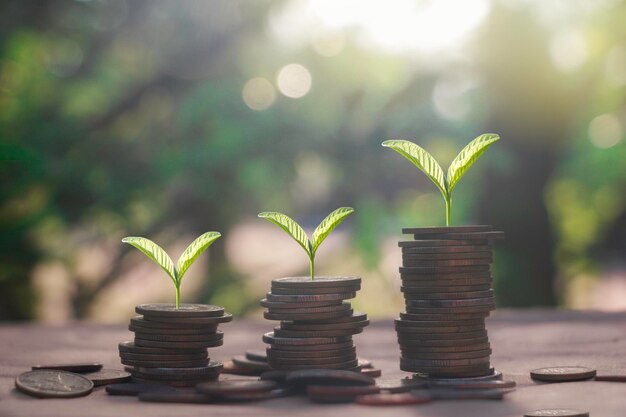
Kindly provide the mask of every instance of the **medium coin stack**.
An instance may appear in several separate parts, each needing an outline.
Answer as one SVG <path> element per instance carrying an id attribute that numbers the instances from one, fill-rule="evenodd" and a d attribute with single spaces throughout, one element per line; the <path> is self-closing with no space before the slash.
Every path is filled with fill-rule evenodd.
<path id="1" fill-rule="evenodd" d="M 316 277 L 313 281 L 308 277 L 292 277 L 272 280 L 271 290 L 261 302 L 262 306 L 268 308 L 263 317 L 269 320 L 280 320 L 280 325 L 274 328 L 273 332 L 266 333 L 263 337 L 263 341 L 270 345 L 267 349 L 267 361 L 272 368 L 278 370 L 327 369 L 360 370 L 355 346 L 351 336 L 362 332 L 363 328 L 369 324 L 366 313 L 354 313 L 351 304 L 345 301 L 355 297 L 360 287 L 361 279 L 357 277 Z"/>
<path id="2" fill-rule="evenodd" d="M 494 371 L 490 364 L 491 351 L 484 320 L 495 307 L 490 266 L 492 259 L 492 240 L 503 239 L 503 232 L 493 231 L 491 226 L 407 228 L 402 233 L 414 235 L 414 241 L 400 241 L 403 262 L 400 272 L 406 310 L 394 321 L 401 353 L 400 368 L 405 371 L 412 372 L 431 378 L 467 378 L 493 375 Z"/>
<path id="3" fill-rule="evenodd" d="M 134 309 L 141 315 L 131 318 L 129 329 L 136 335 L 133 342 L 128 341 L 119 344 L 119 353 L 122 364 L 127 365 L 126 370 L 131 373 L 133 381 L 141 383 L 155 383 L 178 387 L 189 387 L 203 381 L 217 380 L 223 367 L 220 362 L 210 360 L 207 348 L 221 346 L 223 342 L 223 333 L 217 329 L 218 325 L 232 320 L 232 315 L 224 312 L 223 307 L 199 304 L 181 304 L 178 309 L 172 304 L 141 304 Z"/>

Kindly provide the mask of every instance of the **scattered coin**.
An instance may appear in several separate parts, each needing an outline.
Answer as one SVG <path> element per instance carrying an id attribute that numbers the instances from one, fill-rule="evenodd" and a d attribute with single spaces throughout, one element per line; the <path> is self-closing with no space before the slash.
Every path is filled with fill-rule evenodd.
<path id="1" fill-rule="evenodd" d="M 94 385 L 92 381 L 85 377 L 76 373 L 59 370 L 34 370 L 22 374 L 17 377 L 15 381 L 15 385 L 18 390 L 32 396 L 42 398 L 70 398 L 88 395 L 93 389 Z"/>
<path id="2" fill-rule="evenodd" d="M 362 374 L 365 375 L 369 376 L 373 378 L 377 378 L 381 376 L 382 374 L 382 370 L 377 368 L 362 368 L 361 371 Z"/>
<path id="3" fill-rule="evenodd" d="M 241 367 L 253 370 L 262 371 L 267 371 L 272 370 L 267 361 L 266 357 L 264 361 L 249 360 L 246 356 L 242 355 L 237 355 L 232 358 L 233 363 L 238 366 Z"/>
<path id="4" fill-rule="evenodd" d="M 273 381 L 279 384 L 284 385 L 286 382 L 287 375 L 290 373 L 289 371 L 273 370 L 272 371 L 268 371 L 261 374 L 260 376 L 260 380 L 266 380 Z"/>
<path id="5" fill-rule="evenodd" d="M 461 380 L 470 382 L 471 381 L 483 381 L 498 380 L 502 380 L 503 376 L 501 372 L 496 370 L 494 370 L 487 374 L 487 375 L 475 377 L 471 377 L 457 378 L 453 377 L 449 378 L 438 378 L 416 375 L 413 377 L 418 380 L 427 381 L 429 384 L 434 382 L 435 383 L 443 382 L 460 383 Z"/>
<path id="6" fill-rule="evenodd" d="M 590 368 L 575 366 L 567 366 L 563 367 L 551 367 L 536 369 L 530 372 L 531 378 L 535 380 L 547 382 L 563 382 L 580 381 L 594 378 L 596 375 L 596 370 Z"/>
<path id="7" fill-rule="evenodd" d="M 373 406 L 384 406 L 405 405 L 424 404 L 432 401 L 432 396 L 426 394 L 414 395 L 410 393 L 382 393 L 370 395 L 360 396 L 355 399 L 357 404 Z"/>
<path id="8" fill-rule="evenodd" d="M 255 361 L 262 362 L 267 361 L 267 355 L 265 350 L 249 350 L 245 352 L 245 357 L 250 360 Z"/>
<path id="9" fill-rule="evenodd" d="M 499 400 L 503 399 L 504 395 L 508 391 L 497 389 L 485 389 L 465 390 L 461 390 L 446 388 L 434 388 L 420 394 L 424 395 L 428 394 L 432 395 L 433 399 L 440 400 L 468 400 L 472 399 L 485 400 Z M 412 391 L 412 394 L 416 394 L 416 391 Z"/>
<path id="10" fill-rule="evenodd" d="M 588 417 L 590 416 L 589 412 L 575 409 L 569 409 L 560 408 L 556 409 L 544 409 L 532 411 L 525 413 L 523 417 Z"/>
<path id="11" fill-rule="evenodd" d="M 424 380 L 415 379 L 403 378 L 405 379 L 378 380 L 376 383 L 379 388 L 383 391 L 391 393 L 403 393 L 408 392 L 415 389 L 427 388 L 429 383 Z"/>
<path id="12" fill-rule="evenodd" d="M 247 368 L 236 365 L 232 360 L 223 362 L 223 368 L 222 373 L 229 374 L 239 375 L 256 376 L 263 372 L 256 369 Z"/>
<path id="13" fill-rule="evenodd" d="M 427 384 L 432 387 L 443 387 L 459 389 L 512 389 L 516 387 L 515 381 L 491 380 L 486 381 L 472 380 L 468 380 L 461 378 L 457 380 L 441 381 L 431 381 Z"/>
<path id="14" fill-rule="evenodd" d="M 84 376 L 93 382 L 94 386 L 100 386 L 115 383 L 129 382 L 131 378 L 131 374 L 127 372 L 119 370 L 111 369 L 102 369 L 95 372 L 85 373 Z"/>
<path id="15" fill-rule="evenodd" d="M 223 396 L 223 395 L 242 394 L 270 391 L 278 386 L 276 382 L 268 380 L 251 381 L 245 380 L 227 380 L 225 381 L 220 381 L 201 383 L 196 386 L 196 390 L 201 393 L 208 395 Z"/>
<path id="16" fill-rule="evenodd" d="M 378 386 L 372 385 L 351 386 L 339 385 L 341 386 L 329 385 L 308 385 L 306 389 L 308 397 L 313 401 L 320 403 L 334 403 L 353 402 L 356 397 L 359 396 L 379 393 L 380 389 Z"/>
<path id="17" fill-rule="evenodd" d="M 236 394 L 229 394 L 218 397 L 221 401 L 228 402 L 239 402 L 260 401 L 277 398 L 289 396 L 294 394 L 296 391 L 289 387 L 281 387 L 266 391 L 253 392 Z"/>
<path id="18" fill-rule="evenodd" d="M 32 367 L 32 370 L 59 370 L 71 372 L 78 373 L 94 372 L 102 369 L 103 365 L 100 363 L 70 363 L 66 364 L 58 364 L 36 365 Z"/>
<path id="19" fill-rule="evenodd" d="M 375 380 L 369 376 L 354 372 L 345 370 L 313 369 L 301 370 L 290 373 L 287 377 L 287 382 L 296 386 L 315 385 L 375 385 Z"/>
<path id="20" fill-rule="evenodd" d="M 173 388 L 165 385 L 151 384 L 123 383 L 114 383 L 106 386 L 105 390 L 109 395 L 130 396 L 136 396 L 141 393 L 150 392 L 155 392 L 172 391 Z"/>

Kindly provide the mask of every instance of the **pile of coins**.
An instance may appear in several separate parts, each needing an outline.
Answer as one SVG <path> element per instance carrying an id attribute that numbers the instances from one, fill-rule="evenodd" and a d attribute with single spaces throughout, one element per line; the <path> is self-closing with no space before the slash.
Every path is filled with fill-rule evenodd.
<path id="1" fill-rule="evenodd" d="M 395 322 L 395 326 L 401 353 L 400 368 L 405 371 L 412 372 L 432 378 L 469 378 L 493 375 L 494 371 L 490 364 L 491 351 L 484 320 L 495 307 L 490 266 L 492 259 L 492 240 L 503 238 L 503 232 L 493 231 L 491 226 L 463 226 L 455 227 L 406 228 L 402 233 L 414 235 L 414 241 L 401 241 L 403 266 L 399 268 L 406 309 Z"/>
<path id="2" fill-rule="evenodd" d="M 261 302 L 262 306 L 268 308 L 263 317 L 269 320 L 280 320 L 280 325 L 274 328 L 273 332 L 266 333 L 263 337 L 263 341 L 271 346 L 267 348 L 267 361 L 271 368 L 278 370 L 324 369 L 360 370 L 355 346 L 351 336 L 362 332 L 363 328 L 369 324 L 366 313 L 354 313 L 351 304 L 344 300 L 353 299 L 360 288 L 361 279 L 357 277 L 316 277 L 313 281 L 308 277 L 293 277 L 272 280 L 271 290 Z"/>
<path id="3" fill-rule="evenodd" d="M 181 304 L 178 309 L 172 304 L 144 304 L 136 307 L 136 312 L 141 315 L 131 318 L 129 328 L 135 335 L 134 342 L 128 341 L 119 344 L 119 353 L 122 363 L 130 373 L 134 382 L 160 384 L 176 387 L 192 387 L 203 381 L 211 381 L 218 378 L 223 366 L 220 362 L 210 360 L 207 348 L 221 346 L 223 342 L 223 333 L 217 329 L 218 325 L 232 320 L 232 315 L 224 312 L 223 307 L 199 304 Z"/>

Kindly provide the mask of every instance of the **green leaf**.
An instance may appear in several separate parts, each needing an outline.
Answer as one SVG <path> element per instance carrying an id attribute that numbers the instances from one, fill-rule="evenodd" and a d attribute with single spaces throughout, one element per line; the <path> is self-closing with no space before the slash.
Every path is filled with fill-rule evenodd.
<path id="1" fill-rule="evenodd" d="M 316 228 L 312 236 L 312 253 L 315 253 L 320 245 L 331 232 L 349 215 L 354 212 L 354 209 L 349 207 L 341 207 L 329 214 Z"/>
<path id="2" fill-rule="evenodd" d="M 448 185 L 448 191 L 450 194 L 464 174 L 485 151 L 494 143 L 500 139 L 499 135 L 490 133 L 481 135 L 468 144 L 465 148 L 462 149 L 452 162 L 448 169 L 447 177 Z"/>
<path id="3" fill-rule="evenodd" d="M 201 235 L 192 242 L 186 249 L 179 258 L 176 267 L 176 271 L 179 283 L 181 281 L 186 271 L 203 252 L 214 242 L 222 236 L 219 232 L 211 231 Z"/>
<path id="4" fill-rule="evenodd" d="M 306 233 L 301 226 L 287 215 L 277 212 L 262 212 L 257 216 L 267 220 L 278 226 L 288 234 L 305 250 L 310 258 L 313 254 L 311 244 Z"/>
<path id="5" fill-rule="evenodd" d="M 169 256 L 159 245 L 148 239 L 140 237 L 127 237 L 122 240 L 122 242 L 127 243 L 135 247 L 145 254 L 149 258 L 163 269 L 173 281 L 176 286 L 177 282 L 177 278 L 173 262 Z"/>
<path id="6" fill-rule="evenodd" d="M 429 179 L 437 186 L 446 199 L 448 195 L 448 191 L 446 187 L 446 183 L 443 170 L 436 160 L 425 150 L 416 144 L 412 142 L 404 140 L 387 140 L 382 143 L 382 146 L 389 147 L 403 156 L 414 164 L 419 169 L 426 174 Z"/>

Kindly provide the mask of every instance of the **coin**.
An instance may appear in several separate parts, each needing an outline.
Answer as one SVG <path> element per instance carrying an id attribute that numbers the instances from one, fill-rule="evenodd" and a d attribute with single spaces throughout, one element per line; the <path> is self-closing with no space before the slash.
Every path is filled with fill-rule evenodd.
<path id="1" fill-rule="evenodd" d="M 486 305 L 467 307 L 436 307 L 422 308 L 407 306 L 405 309 L 407 313 L 412 314 L 420 315 L 425 314 L 456 314 L 488 312 L 496 309 L 495 303 Z M 412 301 L 408 301 L 404 304 L 412 303 Z"/>
<path id="2" fill-rule="evenodd" d="M 310 400 L 320 403 L 334 403 L 353 402 L 356 397 L 362 395 L 375 394 L 379 392 L 380 388 L 374 385 L 354 386 L 314 385 L 307 385 L 307 394 Z"/>
<path id="3" fill-rule="evenodd" d="M 276 337 L 297 338 L 315 338 L 338 337 L 349 336 L 360 333 L 364 330 L 362 328 L 358 328 L 345 330 L 321 330 L 323 331 L 315 330 L 310 331 L 292 330 L 285 330 L 278 327 L 274 327 L 274 333 Z"/>
<path id="4" fill-rule="evenodd" d="M 488 254 L 492 253 L 492 247 L 489 243 L 484 245 L 472 245 L 450 246 L 431 246 L 433 247 L 425 246 L 406 246 L 401 248 L 402 254 L 452 254 L 456 253 L 461 254 L 463 253 Z"/>
<path id="5" fill-rule="evenodd" d="M 280 388 L 276 388 L 268 391 L 251 392 L 247 393 L 235 394 L 226 394 L 219 397 L 219 400 L 223 402 L 240 402 L 259 401 L 289 396 L 294 394 L 295 391 L 290 387 L 284 387 Z"/>
<path id="6" fill-rule="evenodd" d="M 488 356 L 492 353 L 491 349 L 484 349 L 484 350 L 464 352 L 440 352 L 430 353 L 419 351 L 415 352 L 405 351 L 407 350 L 401 351 L 402 357 L 409 359 L 420 359 L 447 360 L 464 359 L 479 358 Z"/>
<path id="7" fill-rule="evenodd" d="M 487 290 L 483 291 L 469 291 L 457 293 L 404 293 L 405 300 L 462 300 L 467 299 L 488 298 L 494 296 L 493 290 Z"/>
<path id="8" fill-rule="evenodd" d="M 285 308 L 292 309 L 297 307 L 309 309 L 308 308 L 324 307 L 333 306 L 337 306 L 342 304 L 342 300 L 323 301 L 303 302 L 289 302 L 269 301 L 265 298 L 259 301 L 262 307 L 278 309 Z M 267 294 L 270 295 L 270 293 Z"/>
<path id="9" fill-rule="evenodd" d="M 102 369 L 103 365 L 100 363 L 68 363 L 66 364 L 56 364 L 38 365 L 32 366 L 32 370 L 59 370 L 77 373 L 94 372 Z"/>
<path id="10" fill-rule="evenodd" d="M 433 327 L 445 328 L 446 327 L 460 327 L 480 325 L 485 326 L 485 322 L 484 318 L 476 318 L 478 319 L 461 320 L 453 321 L 449 320 L 443 321 L 434 320 L 418 321 L 411 321 L 399 319 L 394 319 L 394 324 L 396 328 Z"/>
<path id="11" fill-rule="evenodd" d="M 261 374 L 260 376 L 260 380 L 266 380 L 273 381 L 279 384 L 285 384 L 287 375 L 291 372 L 288 371 L 274 370 L 270 371 L 268 371 Z"/>
<path id="12" fill-rule="evenodd" d="M 164 335 L 177 336 L 175 335 L 186 336 L 198 336 L 215 334 L 217 330 L 217 325 L 204 328 L 201 331 L 199 327 L 185 328 L 174 328 L 170 329 L 156 328 L 147 327 L 130 324 L 127 329 L 132 332 L 142 334 Z"/>
<path id="13" fill-rule="evenodd" d="M 340 301 L 346 299 L 350 299 L 356 296 L 356 292 L 342 292 L 340 293 L 321 294 L 303 295 L 279 295 L 271 293 L 266 294 L 267 299 L 261 300 L 261 306 L 272 307 L 272 303 L 276 306 L 275 302 L 286 303 L 300 303 L 321 302 Z"/>
<path id="14" fill-rule="evenodd" d="M 468 225 L 466 226 L 437 226 L 431 227 L 409 228 L 402 228 L 402 234 L 413 234 L 426 235 L 437 234 L 460 233 L 464 233 L 487 232 L 493 230 L 493 226 L 489 225 Z"/>
<path id="15" fill-rule="evenodd" d="M 70 398 L 88 395 L 93 389 L 94 385 L 92 381 L 82 375 L 70 372 L 59 370 L 35 370 L 20 374 L 15 380 L 15 385 L 18 390 L 24 393 L 35 397 L 44 398 Z"/>
<path id="16" fill-rule="evenodd" d="M 352 363 L 357 359 L 355 354 L 350 354 L 342 356 L 338 356 L 321 358 L 317 358 L 301 356 L 300 358 L 286 358 L 272 355 L 268 355 L 268 363 L 275 364 L 292 366 L 301 365 L 314 365 L 321 367 L 324 365 L 340 365 L 348 362 Z"/>
<path id="17" fill-rule="evenodd" d="M 104 369 L 97 371 L 83 374 L 85 377 L 89 379 L 93 382 L 94 386 L 100 386 L 109 384 L 114 383 L 119 383 L 126 382 L 130 381 L 131 376 L 130 373 L 124 371 L 112 369 Z"/>
<path id="18" fill-rule="evenodd" d="M 415 267 L 426 268 L 424 267 L 435 268 L 444 267 L 449 268 L 464 267 L 479 266 L 490 265 L 492 260 L 489 258 L 461 259 L 433 260 L 413 259 L 404 255 L 402 259 L 404 267 Z"/>
<path id="19" fill-rule="evenodd" d="M 401 393 L 408 392 L 415 389 L 426 388 L 428 387 L 428 383 L 423 380 L 405 378 L 403 379 L 396 379 L 378 380 L 376 383 L 380 388 L 383 391 L 391 393 Z"/>
<path id="20" fill-rule="evenodd" d="M 478 344 L 488 343 L 488 339 L 486 336 L 477 338 L 469 339 L 440 340 L 407 340 L 403 339 L 400 343 L 404 348 L 411 347 L 456 347 L 469 345 Z"/>
<path id="21" fill-rule="evenodd" d="M 361 322 L 367 320 L 367 316 L 365 313 L 357 312 L 353 312 L 353 314 L 329 319 L 317 319 L 297 320 L 289 321 L 292 323 L 297 325 L 304 324 L 302 325 L 319 324 L 334 324 L 332 325 L 340 324 L 344 324 Z"/>
<path id="22" fill-rule="evenodd" d="M 408 365 L 411 365 L 417 367 L 428 367 L 432 368 L 437 367 L 446 367 L 469 366 L 483 364 L 489 364 L 489 356 L 471 359 L 461 359 L 453 360 L 443 359 L 445 360 L 437 359 L 414 359 L 402 358 L 403 362 Z"/>
<path id="23" fill-rule="evenodd" d="M 589 412 L 575 409 L 569 409 L 560 408 L 556 409 L 543 409 L 531 411 L 524 414 L 524 417 L 588 417 L 590 416 Z"/>
<path id="24" fill-rule="evenodd" d="M 478 259 L 492 261 L 492 253 L 489 251 L 467 252 L 455 253 L 456 252 L 448 253 L 416 253 L 406 252 L 402 251 L 402 260 L 418 260 L 431 261 L 454 260 L 465 260 Z"/>
<path id="25" fill-rule="evenodd" d="M 314 280 L 309 277 L 292 277 L 280 278 L 272 280 L 272 287 L 281 288 L 308 288 L 331 287 L 335 287 L 356 286 L 361 284 L 361 278 L 357 277 L 327 277 L 323 276 L 319 277 L 316 276 Z"/>
<path id="26" fill-rule="evenodd" d="M 145 402 L 172 403 L 190 403 L 195 404 L 214 403 L 215 400 L 203 394 L 195 392 L 185 392 L 176 390 L 174 391 L 143 392 L 138 395 L 139 400 Z"/>
<path id="27" fill-rule="evenodd" d="M 429 377 L 445 377 L 452 378 L 475 377 L 486 376 L 492 374 L 492 369 L 487 366 L 483 366 L 439 368 L 416 368 L 408 366 L 403 366 L 401 362 L 400 369 L 409 372 L 427 375 Z"/>
<path id="28" fill-rule="evenodd" d="M 328 313 L 343 312 L 350 311 L 350 315 L 352 311 L 350 303 L 343 303 L 338 305 L 321 307 L 314 307 L 310 308 L 306 307 L 278 308 L 274 308 L 272 307 L 268 308 L 268 313 L 271 314 L 284 314 L 282 315 L 294 314 L 302 316 L 303 315 L 324 313 Z"/>
<path id="29" fill-rule="evenodd" d="M 152 384 L 123 383 L 122 383 L 114 383 L 106 386 L 105 390 L 109 395 L 130 396 L 136 396 L 141 393 L 148 392 L 153 392 L 157 391 L 161 392 L 166 391 L 171 391 L 174 389 L 166 385 Z"/>
<path id="30" fill-rule="evenodd" d="M 344 370 L 314 369 L 309 369 L 307 370 L 303 370 L 295 371 L 289 374 L 286 379 L 287 383 L 297 386 L 318 385 L 375 385 L 375 380 L 368 376 L 355 372 Z"/>
<path id="31" fill-rule="evenodd" d="M 282 370 L 290 370 L 294 371 L 303 370 L 319 369 L 332 370 L 343 370 L 360 371 L 360 367 L 358 367 L 358 360 L 354 359 L 354 360 L 338 363 L 329 363 L 321 365 L 313 363 L 289 363 L 273 361 L 272 359 L 269 359 L 269 362 L 273 369 Z"/>
<path id="32" fill-rule="evenodd" d="M 356 398 L 356 403 L 361 405 L 378 406 L 408 405 L 421 404 L 427 403 L 432 401 L 432 396 L 425 394 L 419 395 L 414 395 L 410 393 L 380 393 L 378 394 L 360 396 Z"/>
<path id="33" fill-rule="evenodd" d="M 196 390 L 200 393 L 218 396 L 236 394 L 252 393 L 269 391 L 277 387 L 277 383 L 273 381 L 267 380 L 252 381 L 246 380 L 227 380 L 223 381 L 218 381 L 202 383 L 196 386 Z"/>
<path id="34" fill-rule="evenodd" d="M 208 366 L 187 368 L 136 368 L 132 371 L 148 376 L 157 377 L 163 376 L 182 377 L 180 378 L 208 375 L 206 374 L 212 375 L 221 371 L 223 366 L 220 361 L 211 361 Z"/>
<path id="35" fill-rule="evenodd" d="M 532 370 L 530 374 L 532 379 L 547 382 L 561 382 L 580 381 L 594 378 L 596 375 L 596 370 L 591 368 L 575 366 L 565 366 L 563 367 L 549 367 Z"/>
<path id="36" fill-rule="evenodd" d="M 490 267 L 489 265 L 475 265 L 473 266 L 451 266 L 447 267 L 443 266 L 437 267 L 400 267 L 399 272 L 406 275 L 410 274 L 413 275 L 422 274 L 426 275 L 439 274 L 446 274 L 481 273 L 485 273 L 489 271 Z"/>
<path id="37" fill-rule="evenodd" d="M 488 239 L 480 240 L 458 240 L 425 240 L 403 241 L 398 242 L 398 245 L 403 248 L 428 247 L 460 246 L 485 246 L 490 243 Z"/>
<path id="38" fill-rule="evenodd" d="M 315 345 L 272 345 L 271 350 L 306 352 L 307 356 L 310 351 L 323 351 L 343 349 L 349 348 L 353 348 L 354 344 L 351 338 L 348 341 L 340 343 L 331 343 Z"/>
<path id="39" fill-rule="evenodd" d="M 381 376 L 382 374 L 382 370 L 377 368 L 362 368 L 361 371 L 362 374 L 369 376 L 373 378 L 377 378 Z"/>
<path id="40" fill-rule="evenodd" d="M 269 332 L 263 335 L 263 341 L 268 344 L 277 345 L 319 345 L 339 343 L 348 342 L 352 340 L 349 336 L 335 337 L 313 338 L 290 338 L 276 337 L 273 332 Z"/>
<path id="41" fill-rule="evenodd" d="M 470 389 L 512 389 L 516 387 L 516 382 L 514 381 L 493 380 L 485 381 L 480 381 L 464 380 L 462 378 L 456 381 L 448 380 L 450 381 L 433 381 L 429 382 L 429 386 L 453 388 L 461 390 L 464 389 L 472 390 Z"/>
<path id="42" fill-rule="evenodd" d="M 134 342 L 130 341 L 119 343 L 118 347 L 120 354 L 126 353 L 142 355 L 170 355 L 174 353 L 188 355 L 193 355 L 194 358 L 197 355 L 207 355 L 206 348 L 201 348 L 185 350 L 181 352 L 172 351 L 171 349 L 152 347 L 148 347 L 136 346 Z"/>
<path id="43" fill-rule="evenodd" d="M 163 331 L 173 331 L 177 330 L 192 331 L 201 331 L 205 329 L 209 331 L 212 329 L 217 329 L 217 324 L 213 325 L 202 324 L 186 324 L 182 325 L 178 322 L 164 322 L 147 319 L 140 315 L 137 315 L 131 318 L 129 325 L 137 326 L 137 327 L 153 329 Z"/>
<path id="44" fill-rule="evenodd" d="M 121 358 L 121 363 L 125 365 L 137 367 L 153 367 L 160 368 L 164 367 L 171 368 L 178 368 L 193 367 L 206 366 L 209 362 L 209 358 L 195 360 L 185 361 L 166 361 L 134 360 Z"/>
<path id="45" fill-rule="evenodd" d="M 177 308 L 175 304 L 167 303 L 160 303 L 158 304 L 142 304 L 135 307 L 135 311 L 139 314 L 150 317 L 184 318 L 213 317 L 224 316 L 224 308 L 219 306 L 200 304 L 181 304 Z"/>
<path id="46" fill-rule="evenodd" d="M 223 369 L 221 373 L 228 374 L 241 375 L 256 376 L 263 372 L 256 369 L 242 367 L 237 365 L 231 360 L 223 362 Z"/>
<path id="47" fill-rule="evenodd" d="M 458 378 L 460 377 L 434 377 L 424 376 L 417 374 L 414 375 L 414 379 L 428 382 L 428 384 L 443 382 L 448 382 L 459 383 L 462 381 L 472 382 L 473 381 L 483 381 L 502 380 L 503 376 L 501 372 L 496 370 L 492 368 L 489 372 L 482 376 L 468 377 Z"/>
<path id="48" fill-rule="evenodd" d="M 505 236 L 503 231 L 485 231 L 483 232 L 460 232 L 440 234 L 430 234 L 427 238 L 419 234 L 415 234 L 414 236 L 416 240 L 435 240 L 440 239 L 464 241 L 472 240 L 479 241 L 487 240 L 491 241 L 504 239 Z"/>
<path id="49" fill-rule="evenodd" d="M 477 330 L 469 332 L 443 333 L 425 333 L 407 332 L 402 329 L 396 330 L 398 339 L 400 340 L 413 341 L 419 341 L 426 340 L 430 341 L 443 340 L 458 340 L 487 337 L 487 330 Z"/>
<path id="50" fill-rule="evenodd" d="M 191 325 L 193 326 L 198 325 L 215 325 L 232 321 L 232 315 L 228 313 L 223 314 L 225 315 L 214 317 L 170 317 L 160 316 L 148 317 L 144 317 L 144 320 L 151 321 L 157 323 L 172 323 L 187 327 Z"/>
<path id="51" fill-rule="evenodd" d="M 148 347 L 153 347 L 173 349 L 179 349 L 183 350 L 188 349 L 193 349 L 215 347 L 223 345 L 223 337 L 221 337 L 214 341 L 192 342 L 165 342 L 157 341 L 135 338 L 135 343 L 137 346 Z"/>
<path id="52" fill-rule="evenodd" d="M 201 360 L 206 360 L 208 357 L 208 353 L 206 349 L 199 353 L 178 353 L 178 351 L 172 351 L 176 353 L 168 354 L 143 354 L 129 353 L 122 351 L 120 351 L 119 355 L 122 359 L 135 360 L 162 361 L 167 361 L 176 362 L 180 361 Z"/>
<path id="53" fill-rule="evenodd" d="M 474 274 L 455 274 L 427 275 L 423 274 L 419 275 L 415 275 L 401 274 L 401 282 L 403 287 L 444 287 L 467 286 L 475 286 L 479 285 L 492 284 L 493 280 L 489 272 Z"/>
<path id="54" fill-rule="evenodd" d="M 316 330 L 321 331 L 346 330 L 361 329 L 369 325 L 369 320 L 362 321 L 349 323 L 340 323 L 318 324 L 297 324 L 293 322 L 289 321 L 281 321 L 280 328 L 284 330 L 303 331 L 314 331 Z"/>
<path id="55" fill-rule="evenodd" d="M 324 358 L 342 356 L 348 355 L 352 355 L 356 356 L 356 347 L 350 347 L 348 348 L 340 349 L 336 349 L 316 351 L 308 351 L 304 354 L 308 358 Z M 278 350 L 273 347 L 267 347 L 267 354 L 275 357 L 288 358 L 293 358 L 295 359 L 303 357 L 303 352 L 295 350 L 293 351 Z"/>
<path id="56" fill-rule="evenodd" d="M 407 287 L 403 286 L 399 289 L 405 294 L 437 294 L 441 295 L 446 294 L 455 294 L 450 296 L 452 298 L 460 293 L 470 293 L 480 291 L 485 291 L 490 290 L 490 284 L 480 284 L 478 285 L 456 286 L 413 286 Z"/>
<path id="57" fill-rule="evenodd" d="M 406 345 L 407 346 L 400 345 L 400 350 L 403 356 L 410 357 L 409 355 L 416 355 L 420 353 L 430 354 L 443 353 L 477 352 L 481 350 L 490 349 L 490 344 L 486 341 L 485 343 L 445 346 L 423 346 L 414 345 L 416 346 Z"/>
<path id="58" fill-rule="evenodd" d="M 271 294 L 276 295 L 296 295 L 300 296 L 305 295 L 324 295 L 342 293 L 354 293 L 361 289 L 360 285 L 356 286 L 334 287 L 305 288 L 277 288 L 272 286 L 271 290 Z M 346 297 L 349 298 L 354 298 L 352 297 Z"/>
<path id="59" fill-rule="evenodd" d="M 333 312 L 323 313 L 284 313 L 264 312 L 264 318 L 271 320 L 279 320 L 300 321 L 317 320 L 338 318 L 352 315 L 353 310 L 351 309 Z"/>
<path id="60" fill-rule="evenodd" d="M 267 371 L 272 370 L 267 361 L 267 357 L 264 361 L 258 361 L 249 359 L 243 355 L 237 355 L 232 358 L 233 363 L 238 366 L 250 369 L 261 371 Z"/>
<path id="61" fill-rule="evenodd" d="M 418 314 L 406 313 L 400 313 L 400 320 L 419 322 L 420 321 L 457 321 L 462 320 L 483 319 L 489 315 L 489 311 L 480 311 L 478 312 L 459 314 L 455 314 L 454 312 L 448 313 L 430 313 L 426 314 L 422 313 Z"/>
<path id="62" fill-rule="evenodd" d="M 180 335 L 158 334 L 145 333 L 135 332 L 135 339 L 149 340 L 153 341 L 168 342 L 212 342 L 223 339 L 223 333 L 219 330 L 213 334 L 195 335 Z"/>
<path id="63" fill-rule="evenodd" d="M 449 333 L 456 334 L 470 332 L 481 331 L 485 331 L 485 324 L 470 325 L 454 327 L 452 326 L 430 327 L 422 327 L 396 326 L 396 331 L 401 334 L 422 334 L 426 335 L 431 334 L 440 334 Z"/>
<path id="64" fill-rule="evenodd" d="M 250 360 L 262 362 L 267 360 L 267 355 L 265 350 L 249 350 L 245 352 L 245 357 Z"/>
<path id="65" fill-rule="evenodd" d="M 474 307 L 487 305 L 491 305 L 495 303 L 495 299 L 493 296 L 487 297 L 480 298 L 456 300 L 452 299 L 446 300 L 407 300 L 407 306 L 419 308 L 431 308 L 435 307 L 452 308 Z"/>
<path id="66" fill-rule="evenodd" d="M 171 387 L 178 388 L 193 388 L 198 384 L 199 380 L 191 380 L 187 379 L 181 380 L 152 380 L 133 375 L 132 380 L 137 383 L 148 384 L 158 384 Z M 202 381 L 206 381 L 211 379 L 215 379 L 219 376 L 216 376 L 212 378 L 207 378 Z"/>

